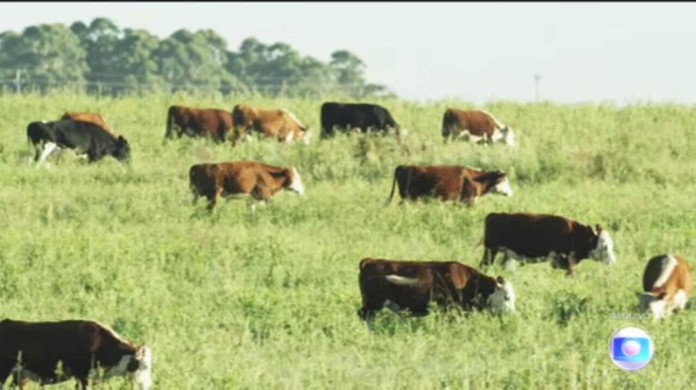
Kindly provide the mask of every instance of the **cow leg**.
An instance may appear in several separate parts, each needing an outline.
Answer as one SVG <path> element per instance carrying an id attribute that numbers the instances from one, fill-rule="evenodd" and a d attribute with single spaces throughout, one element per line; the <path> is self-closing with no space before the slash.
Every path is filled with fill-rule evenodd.
<path id="1" fill-rule="evenodd" d="M 208 196 L 208 200 L 209 204 L 208 204 L 207 208 L 209 211 L 213 211 L 220 197 L 222 192 L 222 188 L 220 187 L 218 188 L 217 188 L 213 194 L 209 194 Z"/>
<path id="2" fill-rule="evenodd" d="M 11 360 L 7 360 L 0 363 L 0 386 L 4 385 L 5 382 L 10 375 L 14 366 L 15 366 L 15 362 Z"/>
<path id="3" fill-rule="evenodd" d="M 37 163 L 41 163 L 46 160 L 47 157 L 52 153 L 53 153 L 58 146 L 55 143 L 51 142 L 46 142 L 43 146 L 43 150 L 40 155 L 39 157 L 35 156 L 35 160 Z M 37 156 L 38 154 L 38 148 L 37 150 Z"/>
<path id="4" fill-rule="evenodd" d="M 482 267 L 494 264 L 495 258 L 498 252 L 496 249 L 490 248 L 486 248 L 484 251 L 484 255 L 480 265 L 480 267 Z"/>
<path id="5" fill-rule="evenodd" d="M 360 309 L 359 309 L 357 313 L 360 319 L 366 321 L 370 321 L 374 318 L 375 314 L 379 309 L 370 308 L 365 306 L 364 306 Z"/>
<path id="6" fill-rule="evenodd" d="M 85 378 L 81 378 L 77 379 L 75 386 L 75 390 L 87 390 L 88 388 L 88 380 L 85 376 Z"/>
<path id="7" fill-rule="evenodd" d="M 511 257 L 508 251 L 504 251 L 504 257 L 503 255 L 502 266 L 507 268 L 509 261 L 510 263 Z"/>
<path id="8" fill-rule="evenodd" d="M 572 277 L 574 273 L 574 268 L 576 264 L 575 255 L 575 254 L 571 252 L 568 257 L 567 262 L 567 271 L 566 276 L 568 277 Z"/>
<path id="9" fill-rule="evenodd" d="M 387 300 L 380 292 L 380 290 L 360 282 L 360 288 L 363 306 L 357 313 L 362 320 L 371 321 L 374 317 L 377 311 L 380 311 L 384 306 Z"/>

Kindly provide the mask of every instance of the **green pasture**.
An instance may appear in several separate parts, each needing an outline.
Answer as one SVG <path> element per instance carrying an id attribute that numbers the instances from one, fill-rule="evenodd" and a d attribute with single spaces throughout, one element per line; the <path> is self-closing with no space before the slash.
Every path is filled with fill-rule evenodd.
<path id="1" fill-rule="evenodd" d="M 690 309 L 658 324 L 635 311 L 645 262 L 654 255 L 674 252 L 696 267 L 696 109 L 677 105 L 565 105 L 498 102 L 482 106 L 515 130 L 518 147 L 443 143 L 439 128 L 445 107 L 471 108 L 475 105 L 459 101 L 412 103 L 395 100 L 371 101 L 385 106 L 408 132 L 407 137 L 342 135 L 330 140 L 319 140 L 321 100 L 262 99 L 213 96 L 151 96 L 110 99 L 71 94 L 0 96 L 0 265 L 0 318 L 46 321 L 77 318 L 103 321 L 132 342 L 152 347 L 154 389 L 696 389 L 696 313 Z M 413 319 L 384 310 L 377 317 L 371 332 L 356 314 L 362 303 L 357 282 L 359 261 L 365 257 L 412 260 L 455 260 L 479 268 L 484 218 L 490 211 L 520 211 L 557 214 L 607 229 L 615 242 L 617 264 L 607 266 L 588 259 L 580 263 L 573 278 L 545 263 L 487 270 L 511 281 L 517 294 L 517 313 L 510 316 L 442 314 Z M 311 128 L 312 144 L 286 145 L 264 139 L 236 146 L 188 138 L 164 142 L 166 110 L 172 104 L 228 109 L 241 102 L 265 108 L 287 108 Z M 243 200 L 226 201 L 210 216 L 203 200 L 193 207 L 187 169 L 194 163 L 249 160 L 297 167 L 307 191 L 303 198 L 289 192 L 277 194 L 272 204 L 250 215 Z M 65 110 L 97 112 L 132 145 L 132 162 L 125 166 L 110 157 L 89 166 L 67 153 L 44 168 L 31 163 L 34 153 L 25 135 L 29 121 L 58 119 Z M 397 164 L 455 164 L 506 171 L 515 196 L 486 195 L 472 207 L 429 201 L 398 205 L 398 192 L 390 206 L 385 206 Z M 608 354 L 610 334 L 624 325 L 642 326 L 652 337 L 656 349 L 652 362 L 640 372 L 627 373 L 614 366 Z M 116 378 L 99 387 L 106 389 L 128 388 L 128 381 Z M 52 387 L 72 390 L 73 381 Z"/>

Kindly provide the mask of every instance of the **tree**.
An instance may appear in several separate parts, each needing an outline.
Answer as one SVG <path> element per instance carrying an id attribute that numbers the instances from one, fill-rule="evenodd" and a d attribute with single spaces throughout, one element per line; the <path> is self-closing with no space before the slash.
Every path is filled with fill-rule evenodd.
<path id="1" fill-rule="evenodd" d="M 86 51 L 81 46 L 78 37 L 62 24 L 43 24 L 43 25 L 27 27 L 20 36 L 11 32 L 0 35 L 0 67 L 21 70 L 24 84 L 30 88 L 37 88 L 43 91 L 54 86 L 73 86 L 80 87 L 84 86 L 88 66 L 86 62 Z"/>
<path id="2" fill-rule="evenodd" d="M 227 42 L 209 29 L 193 33 L 185 29 L 180 29 L 161 42 L 155 52 L 159 67 L 159 71 L 166 81 L 172 85 L 175 91 L 180 90 L 186 90 L 190 91 L 200 89 L 210 90 L 233 89 L 237 87 L 242 87 L 241 83 L 232 75 L 225 71 L 225 66 L 228 59 L 224 52 Z"/>
<path id="3" fill-rule="evenodd" d="M 123 35 L 122 31 L 110 20 L 106 18 L 96 18 L 87 26 L 81 22 L 76 22 L 71 25 L 70 29 L 79 39 L 83 48 L 87 50 L 87 63 L 89 67 L 89 71 L 86 77 L 88 81 L 100 87 L 102 83 L 112 83 L 121 78 L 123 78 L 113 74 L 113 68 L 118 65 L 114 62 L 116 54 L 116 48 Z"/>
<path id="4" fill-rule="evenodd" d="M 150 91 L 162 89 L 166 86 L 159 72 L 158 62 L 155 56 L 159 46 L 159 41 L 157 37 L 142 29 L 135 30 L 131 29 L 125 29 L 123 38 L 118 41 L 114 49 L 113 61 L 109 69 L 111 75 L 110 82 L 117 94 L 130 90 Z"/>
<path id="5" fill-rule="evenodd" d="M 334 51 L 329 64 L 301 54 L 287 43 L 279 42 L 268 45 L 252 37 L 245 39 L 236 52 L 227 50 L 228 42 L 213 30 L 205 29 L 194 32 L 182 28 L 163 40 L 144 30 L 120 29 L 111 19 L 99 17 L 86 24 L 80 21 L 75 22 L 68 28 L 61 24 L 33 26 L 18 34 L 11 31 L 0 33 L 0 82 L 7 84 L 14 83 L 16 69 L 21 71 L 25 85 L 47 88 L 56 85 L 84 86 L 88 81 L 88 91 L 101 93 L 108 91 L 118 94 L 135 90 L 142 91 L 167 89 L 188 91 L 201 90 L 241 93 L 253 91 L 268 95 L 309 96 L 342 93 L 350 97 L 383 96 L 391 94 L 384 85 L 368 84 L 365 79 L 366 65 L 358 56 L 346 50 Z"/>

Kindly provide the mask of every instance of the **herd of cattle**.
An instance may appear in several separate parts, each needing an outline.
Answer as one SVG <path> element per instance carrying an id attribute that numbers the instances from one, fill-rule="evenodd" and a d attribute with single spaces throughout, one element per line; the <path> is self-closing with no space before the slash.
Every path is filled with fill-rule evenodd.
<path id="1" fill-rule="evenodd" d="M 53 385 L 76 377 L 79 387 L 86 388 L 95 366 L 103 368 L 102 380 L 117 376 L 129 376 L 144 390 L 151 386 L 152 354 L 150 348 L 128 342 L 107 326 L 93 321 L 28 322 L 6 319 L 0 322 L 0 385 L 11 375 L 13 384 L 23 386 L 30 381 Z M 501 276 L 491 277 L 461 262 L 393 260 L 367 257 L 359 261 L 359 288 L 363 300 L 358 316 L 368 322 L 383 307 L 396 311 L 407 310 L 414 316 L 427 315 L 432 302 L 443 309 L 455 306 L 465 311 L 489 310 L 495 313 L 515 312 L 516 296 L 512 284 Z M 564 269 L 570 277 L 576 265 L 584 259 L 593 259 L 608 264 L 616 263 L 612 238 L 600 225 L 591 226 L 557 215 L 518 213 L 490 213 L 485 217 L 482 242 L 485 248 L 480 268 L 494 264 L 497 253 L 503 253 L 503 266 L 513 258 L 523 262 L 550 261 L 552 267 Z M 167 110 L 165 140 L 183 136 L 208 138 L 216 142 L 230 141 L 232 145 L 249 140 L 254 134 L 286 143 L 294 142 L 311 143 L 310 131 L 295 115 L 284 109 L 262 109 L 239 104 L 230 112 L 218 109 L 203 109 L 174 105 Z M 254 212 L 256 204 L 267 202 L 282 189 L 304 195 L 304 186 L 296 167 L 273 166 L 255 161 L 193 164 L 189 169 L 189 186 L 195 200 L 205 197 L 212 212 L 221 197 L 247 197 L 249 210 Z M 473 205 L 477 199 L 487 194 L 513 195 L 506 173 L 499 170 L 487 171 L 460 166 L 414 166 L 400 165 L 395 168 L 388 204 L 392 200 L 397 184 L 401 201 L 434 198 Z M 110 128 L 99 114 L 66 112 L 58 121 L 32 121 L 27 128 L 27 136 L 35 149 L 34 162 L 43 163 L 55 150 L 70 149 L 93 163 L 109 155 L 124 163 L 130 160 L 130 143 Z M 650 311 L 657 320 L 685 308 L 692 294 L 691 268 L 682 257 L 664 253 L 648 260 L 643 273 L 643 290 L 639 295 L 639 310 Z M 380 132 L 387 134 L 392 128 L 398 137 L 406 133 L 387 109 L 378 105 L 326 102 L 321 107 L 321 139 L 330 139 L 338 131 Z M 486 111 L 447 108 L 442 119 L 443 139 L 463 138 L 476 143 L 500 143 L 515 147 L 514 131 Z M 55 370 L 60 362 L 63 368 L 62 373 Z"/>

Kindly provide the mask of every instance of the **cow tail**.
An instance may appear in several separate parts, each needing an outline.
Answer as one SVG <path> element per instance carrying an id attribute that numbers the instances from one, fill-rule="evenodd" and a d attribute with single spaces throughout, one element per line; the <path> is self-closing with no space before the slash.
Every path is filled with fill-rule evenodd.
<path id="1" fill-rule="evenodd" d="M 399 168 L 400 167 L 397 167 L 394 172 L 394 174 L 391 192 L 385 206 L 388 206 L 390 203 L 391 205 L 392 200 L 395 190 L 397 179 L 397 175 Z"/>
<path id="2" fill-rule="evenodd" d="M 172 135 L 171 133 L 172 125 L 172 115 L 173 107 L 170 107 L 167 112 L 166 123 L 165 139 L 171 139 Z"/>
<path id="3" fill-rule="evenodd" d="M 441 132 L 443 139 L 444 137 L 445 142 L 447 141 L 450 135 L 449 127 L 450 119 L 450 111 L 448 110 L 447 109 L 443 115 Z"/>

